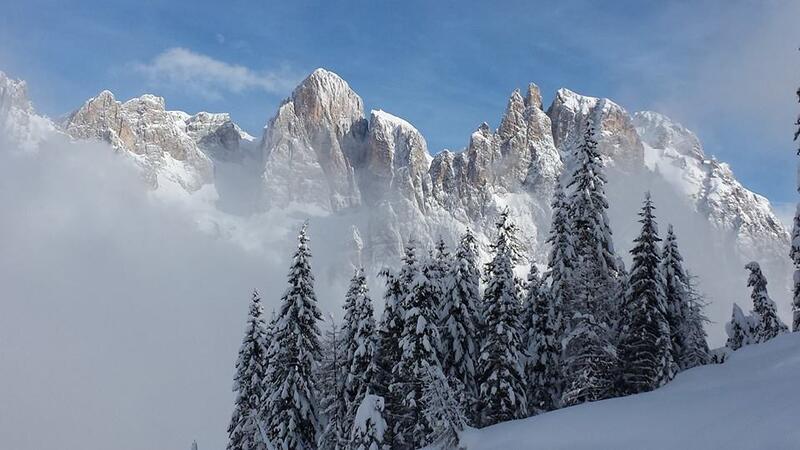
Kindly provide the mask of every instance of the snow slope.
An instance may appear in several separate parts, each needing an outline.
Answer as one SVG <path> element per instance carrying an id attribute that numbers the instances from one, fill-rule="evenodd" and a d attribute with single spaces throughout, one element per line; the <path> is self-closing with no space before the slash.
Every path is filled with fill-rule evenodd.
<path id="1" fill-rule="evenodd" d="M 468 430 L 462 438 L 467 450 L 520 449 L 576 450 L 585 449 L 699 449 L 752 450 L 756 449 L 787 450 L 800 448 L 800 430 L 797 426 L 797 406 L 800 402 L 800 392 L 797 388 L 797 376 L 800 372 L 800 332 L 780 336 L 764 344 L 746 347 L 734 353 L 725 364 L 700 367 L 682 373 L 670 384 L 653 392 L 577 406 L 526 419 L 500 424 L 480 430 Z"/>

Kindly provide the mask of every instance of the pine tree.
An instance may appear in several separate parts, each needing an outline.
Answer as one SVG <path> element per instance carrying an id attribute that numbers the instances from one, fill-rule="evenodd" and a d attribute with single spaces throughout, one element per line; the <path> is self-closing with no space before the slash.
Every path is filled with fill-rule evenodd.
<path id="1" fill-rule="evenodd" d="M 344 342 L 346 359 L 345 402 L 346 412 L 342 415 L 345 417 L 344 430 L 350 430 L 357 409 L 365 395 L 369 392 L 373 392 L 376 375 L 375 359 L 376 349 L 376 328 L 372 303 L 369 294 L 363 268 L 357 270 L 353 278 L 345 300 Z"/>
<path id="2" fill-rule="evenodd" d="M 709 349 L 704 325 L 709 321 L 703 310 L 706 304 L 701 295 L 699 294 L 691 275 L 687 274 L 687 288 L 689 295 L 689 304 L 688 315 L 684 324 L 686 338 L 684 351 L 681 357 L 680 366 L 684 370 L 701 365 L 708 364 L 711 360 L 711 353 Z"/>
<path id="3" fill-rule="evenodd" d="M 775 303 L 769 296 L 767 290 L 767 281 L 760 269 L 758 262 L 750 262 L 744 267 L 751 272 L 748 279 L 748 287 L 752 287 L 751 298 L 753 302 L 753 310 L 758 319 L 755 338 L 757 342 L 765 342 L 788 330 L 787 326 L 781 321 L 777 314 L 777 308 Z"/>
<path id="4" fill-rule="evenodd" d="M 480 398 L 482 413 L 482 424 L 487 425 L 527 416 L 527 400 L 525 396 L 523 362 L 524 353 L 523 346 L 519 333 L 520 325 L 519 320 L 520 314 L 519 283 L 513 272 L 514 266 L 519 257 L 520 247 L 515 235 L 517 228 L 509 218 L 509 212 L 507 208 L 501 214 L 496 224 L 497 236 L 491 247 L 494 257 L 485 267 L 486 287 L 484 292 L 485 322 L 485 335 L 479 358 Z"/>
<path id="5" fill-rule="evenodd" d="M 438 315 L 435 309 L 435 298 L 438 288 L 431 276 L 436 271 L 433 260 L 427 260 L 412 278 L 404 304 L 404 326 L 400 342 L 401 353 L 399 362 L 395 367 L 394 383 L 390 387 L 390 392 L 399 399 L 399 415 L 394 425 L 395 448 L 419 448 L 426 444 L 425 439 L 433 429 L 423 412 L 424 379 L 429 367 L 440 368 L 437 351 L 440 344 L 438 329 Z"/>
<path id="6" fill-rule="evenodd" d="M 591 298 L 595 303 L 587 306 L 591 310 L 581 311 L 582 315 L 591 314 L 598 320 L 609 323 L 616 315 L 620 266 L 612 242 L 612 233 L 607 215 L 608 203 L 604 188 L 606 182 L 602 158 L 597 148 L 597 143 L 594 138 L 595 130 L 590 117 L 587 123 L 581 144 L 576 148 L 574 156 L 575 168 L 568 186 L 570 190 L 569 201 L 573 240 L 577 257 L 579 258 L 578 273 L 574 274 L 573 288 L 578 290 L 573 297 L 582 299 Z M 588 290 L 593 291 L 591 296 L 585 295 Z"/>
<path id="7" fill-rule="evenodd" d="M 528 413 L 537 414 L 558 408 L 562 392 L 562 379 L 560 367 L 561 344 L 556 326 L 561 321 L 550 294 L 543 281 L 535 264 L 531 264 L 528 280 L 527 293 L 524 305 L 521 335 L 525 342 L 527 351 L 527 358 L 525 368 L 527 387 Z"/>
<path id="8" fill-rule="evenodd" d="M 441 237 L 436 243 L 432 259 L 432 266 L 431 277 L 438 289 L 435 307 L 438 314 L 442 314 L 445 288 L 448 281 L 447 279 L 450 272 L 451 260 L 451 255 L 447 246 Z"/>
<path id="9" fill-rule="evenodd" d="M 735 303 L 733 304 L 731 321 L 726 324 L 726 333 L 729 335 L 725 346 L 735 351 L 744 346 L 756 343 L 757 325 L 757 321 L 751 316 L 746 316 L 738 305 Z"/>
<path id="10" fill-rule="evenodd" d="M 793 324 L 792 328 L 794 332 L 800 331 L 800 203 L 798 203 L 793 222 L 792 237 L 791 241 L 790 254 L 795 269 L 793 280 Z M 794 134 L 794 141 L 797 141 L 800 136 L 800 116 L 799 114 L 795 123 L 798 127 Z M 798 178 L 797 191 L 800 192 L 800 178 Z M 800 102 L 800 87 L 797 91 L 798 102 Z M 800 147 L 798 147 L 797 154 L 800 155 Z"/>
<path id="11" fill-rule="evenodd" d="M 606 325 L 599 323 L 593 315 L 576 312 L 571 321 L 574 325 L 565 340 L 564 347 L 565 360 L 562 365 L 564 377 L 566 383 L 561 400 L 561 406 L 570 406 L 609 398 L 614 396 L 615 392 L 614 380 L 616 373 L 617 361 L 616 348 L 608 341 L 609 331 Z M 593 299 L 589 298 L 584 301 L 590 305 Z M 587 291 L 586 295 L 590 296 L 592 292 Z"/>
<path id="12" fill-rule="evenodd" d="M 446 378 L 463 386 L 461 402 L 465 410 L 470 411 L 471 424 L 477 423 L 477 398 L 478 394 L 477 373 L 479 345 L 478 332 L 481 321 L 479 311 L 480 298 L 479 285 L 480 272 L 477 264 L 477 240 L 468 228 L 462 237 L 456 250 L 454 262 L 450 267 L 444 288 L 445 293 L 441 318 L 443 322 L 440 328 L 442 347 L 442 368 Z"/>
<path id="13" fill-rule="evenodd" d="M 671 380 L 675 373 L 669 325 L 666 315 L 664 281 L 661 270 L 661 256 L 658 244 L 661 240 L 658 236 L 657 226 L 653 212 L 654 207 L 648 192 L 640 215 L 642 227 L 640 235 L 634 240 L 635 245 L 631 252 L 633 259 L 625 305 L 627 322 L 620 350 L 620 354 L 624 369 L 623 381 L 627 392 L 636 393 L 651 390 L 661 386 Z"/>
<path id="14" fill-rule="evenodd" d="M 800 203 L 798 203 L 794 218 L 791 238 L 790 255 L 794 265 L 793 284 L 793 322 L 792 329 L 794 333 L 800 331 Z M 800 192 L 800 181 L 798 184 L 798 192 Z"/>
<path id="15" fill-rule="evenodd" d="M 431 431 L 426 440 L 432 448 L 457 449 L 459 444 L 459 436 L 466 426 L 466 417 L 459 397 L 462 387 L 457 379 L 448 380 L 439 367 L 428 366 L 424 379 L 423 401 L 426 420 L 431 424 Z"/>
<path id="16" fill-rule="evenodd" d="M 550 282 L 550 296 L 556 315 L 554 325 L 556 332 L 556 341 L 560 343 L 566 335 L 567 319 L 572 317 L 573 307 L 571 300 L 573 295 L 572 288 L 574 265 L 576 257 L 569 215 L 569 206 L 560 183 L 556 185 L 552 205 L 552 222 L 547 242 L 551 245 L 548 261 L 548 269 L 545 276 Z"/>
<path id="17" fill-rule="evenodd" d="M 343 330 L 335 321 L 333 315 L 330 315 L 330 326 L 324 333 L 321 343 L 321 361 L 317 366 L 314 374 L 316 391 L 320 402 L 320 408 L 324 415 L 325 423 L 319 439 L 319 448 L 326 450 L 344 449 L 349 433 L 346 417 L 348 411 L 345 394 L 345 384 L 347 373 L 347 363 L 345 342 L 343 336 Z"/>
<path id="18" fill-rule="evenodd" d="M 267 359 L 267 348 L 270 340 L 266 324 L 263 318 L 263 309 L 258 291 L 253 290 L 245 335 L 239 351 L 233 389 L 236 394 L 235 407 L 228 430 L 229 438 L 227 450 L 262 450 L 266 448 L 259 430 L 259 422 L 263 420 L 260 411 L 261 400 L 263 396 L 263 382 L 265 378 Z"/>
<path id="19" fill-rule="evenodd" d="M 680 369 L 687 368 L 684 359 L 688 351 L 688 343 L 691 327 L 689 322 L 693 313 L 691 304 L 688 275 L 683 266 L 683 258 L 679 251 L 676 237 L 672 225 L 669 225 L 666 237 L 663 244 L 661 270 L 665 282 L 664 287 L 666 310 L 666 317 L 670 327 L 672 343 L 672 357 Z"/>
<path id="20" fill-rule="evenodd" d="M 390 390 L 390 386 L 396 382 L 394 366 L 399 362 L 401 353 L 399 344 L 404 326 L 404 319 L 405 312 L 403 303 L 406 293 L 406 288 L 401 282 L 400 276 L 385 268 L 381 273 L 386 283 L 386 288 L 384 296 L 384 309 L 378 332 L 377 352 L 376 356 L 375 393 L 384 399 L 384 411 L 383 416 L 389 425 L 386 436 L 386 442 L 391 444 L 394 440 L 393 430 L 399 411 L 399 401 Z"/>
<path id="21" fill-rule="evenodd" d="M 273 356 L 270 364 L 274 365 L 274 372 L 265 409 L 269 436 L 272 444 L 279 448 L 304 450 L 317 448 L 317 438 L 320 430 L 317 399 L 313 388 L 312 367 L 320 352 L 318 321 L 322 318 L 314 290 L 310 262 L 311 255 L 308 246 L 307 225 L 303 225 L 298 238 L 298 244 L 289 273 L 289 287 L 283 297 L 280 311 L 276 320 L 270 352 Z"/>
<path id="22" fill-rule="evenodd" d="M 388 426 L 384 418 L 384 413 L 385 407 L 383 398 L 379 396 L 371 394 L 366 394 L 357 407 L 350 439 L 349 450 L 389 450 L 390 448 L 388 437 Z"/>

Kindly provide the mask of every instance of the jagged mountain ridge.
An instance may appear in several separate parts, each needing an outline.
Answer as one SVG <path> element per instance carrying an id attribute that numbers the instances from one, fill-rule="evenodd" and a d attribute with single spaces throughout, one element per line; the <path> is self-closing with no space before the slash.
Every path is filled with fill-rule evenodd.
<path id="1" fill-rule="evenodd" d="M 163 98 L 148 94 L 123 102 L 118 102 L 110 91 L 104 90 L 60 121 L 59 126 L 73 139 L 93 139 L 107 142 L 120 151 L 135 158 L 142 167 L 146 178 L 154 188 L 158 186 L 158 176 L 176 183 L 188 191 L 194 191 L 214 181 L 212 159 L 229 159 L 235 157 L 241 141 L 252 141 L 252 138 L 231 121 L 229 114 L 215 114 L 203 112 L 193 115 L 180 111 L 167 111 Z"/>
<path id="2" fill-rule="evenodd" d="M 685 198 L 687 206 L 714 227 L 732 234 L 740 259 L 770 259 L 782 265 L 789 236 L 772 211 L 767 200 L 743 188 L 726 165 L 705 157 L 697 136 L 664 116 L 647 112 L 630 114 L 611 100 L 584 96 L 561 88 L 545 112 L 537 85 L 513 92 L 497 129 L 481 123 L 462 151 L 430 154 L 424 136 L 408 122 L 378 109 L 366 115 L 361 99 L 342 78 L 331 72 L 320 68 L 307 77 L 281 105 L 266 127 L 255 157 L 245 157 L 253 140 L 224 114 L 167 112 L 163 98 L 147 95 L 121 103 L 105 90 L 60 122 L 60 127 L 74 139 L 100 139 L 134 157 L 151 180 L 172 180 L 190 192 L 207 185 L 221 185 L 217 168 L 230 163 L 248 165 L 261 187 L 252 212 L 304 210 L 318 216 L 336 216 L 352 223 L 359 241 L 359 262 L 375 267 L 395 263 L 404 243 L 412 237 L 427 244 L 440 235 L 452 243 L 467 225 L 476 230 L 481 240 L 487 243 L 496 214 L 505 206 L 512 208 L 530 253 L 541 262 L 545 249 L 545 235 L 549 222 L 549 203 L 553 185 L 570 164 L 572 148 L 578 142 L 589 119 L 594 123 L 601 153 L 605 156 L 612 182 L 632 174 L 662 179 Z M 15 121 L 34 114 L 24 95 L 6 88 L 1 97 L 0 112 L 13 109 Z M 350 246 L 351 236 L 341 236 L 344 248 Z M 641 185 L 631 186 L 632 190 L 645 190 Z"/>

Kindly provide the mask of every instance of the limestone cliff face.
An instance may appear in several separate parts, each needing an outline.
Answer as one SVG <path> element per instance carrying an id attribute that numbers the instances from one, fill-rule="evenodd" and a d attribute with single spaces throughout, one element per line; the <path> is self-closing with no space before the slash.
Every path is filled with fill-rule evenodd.
<path id="1" fill-rule="evenodd" d="M 269 206 L 279 207 L 294 203 L 313 205 L 327 211 L 335 211 L 358 206 L 361 202 L 351 159 L 359 157 L 358 142 L 362 140 L 365 129 L 362 101 L 343 79 L 323 69 L 318 69 L 303 81 L 280 107 L 277 113 L 268 123 L 261 145 L 265 162 L 264 177 L 265 200 Z"/>
<path id="2" fill-rule="evenodd" d="M 166 110 L 164 98 L 148 94 L 123 102 L 118 102 L 110 91 L 103 91 L 64 119 L 60 125 L 72 138 L 99 140 L 109 143 L 117 150 L 133 157 L 142 165 L 146 177 L 153 187 L 158 186 L 159 178 L 177 183 L 188 191 L 194 191 L 206 184 L 214 183 L 212 156 L 230 158 L 238 149 L 240 140 L 250 138 L 231 121 L 227 114 L 200 113 L 193 116 L 183 112 Z"/>
<path id="3" fill-rule="evenodd" d="M 567 162 L 571 159 L 573 150 L 581 141 L 588 122 L 593 124 L 600 152 L 607 157 L 607 162 L 616 166 L 623 170 L 637 170 L 644 166 L 644 149 L 631 117 L 625 109 L 608 99 L 583 96 L 564 88 L 557 91 L 555 98 L 548 111 L 552 124 L 553 139 Z"/>

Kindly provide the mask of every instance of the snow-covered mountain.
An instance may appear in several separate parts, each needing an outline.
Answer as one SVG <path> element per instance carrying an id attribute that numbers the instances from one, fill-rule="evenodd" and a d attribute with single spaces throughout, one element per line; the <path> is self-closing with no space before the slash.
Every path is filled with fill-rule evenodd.
<path id="1" fill-rule="evenodd" d="M 254 139 L 232 123 L 228 114 L 212 114 L 204 112 L 193 115 L 180 111 L 167 111 L 163 98 L 148 94 L 123 102 L 118 102 L 110 91 L 104 90 L 59 122 L 61 128 L 74 139 L 93 139 L 108 142 L 116 149 L 133 158 L 142 166 L 146 178 L 155 189 L 159 183 L 159 178 L 176 183 L 188 191 L 195 191 L 204 185 L 214 182 L 212 159 L 234 159 L 242 140 L 249 141 Z"/>
<path id="2" fill-rule="evenodd" d="M 728 165 L 706 156 L 696 135 L 679 124 L 658 113 L 647 111 L 634 113 L 633 121 L 644 145 L 645 165 L 652 171 L 665 179 L 690 200 L 696 210 L 704 215 L 715 227 L 733 233 L 737 247 L 745 259 L 761 259 L 772 256 L 783 262 L 789 241 L 787 232 L 772 210 L 769 202 L 765 197 L 747 190 L 736 178 Z M 770 259 L 771 264 L 777 260 Z"/>
<path id="3" fill-rule="evenodd" d="M 227 214 L 214 229 L 230 228 L 231 215 L 241 218 L 296 214 L 315 217 L 327 242 L 336 242 L 352 259 L 375 269 L 396 262 L 404 243 L 413 238 L 426 245 L 440 236 L 451 243 L 469 225 L 485 246 L 499 210 L 510 207 L 531 255 L 540 263 L 546 253 L 545 235 L 549 226 L 549 204 L 553 186 L 570 165 L 572 151 L 590 119 L 595 127 L 599 148 L 607 163 L 616 246 L 626 249 L 635 228 L 635 211 L 645 189 L 664 191 L 653 196 L 661 209 L 661 222 L 675 222 L 679 216 L 690 217 L 683 229 L 675 224 L 680 237 L 698 233 L 697 224 L 710 236 L 690 240 L 687 260 L 692 268 L 692 255 L 725 254 L 731 276 L 740 277 L 742 263 L 755 259 L 762 261 L 775 286 L 784 287 L 790 272 L 786 251 L 788 235 L 765 198 L 742 187 L 727 165 L 705 155 L 697 136 L 679 124 L 653 111 L 631 114 L 609 99 L 589 97 L 561 88 L 546 111 L 537 85 L 513 92 L 496 129 L 485 123 L 476 128 L 461 151 L 443 150 L 432 155 L 422 134 L 411 123 L 381 110 L 366 112 L 361 99 L 343 78 L 319 68 L 300 83 L 269 121 L 259 143 L 223 114 L 167 111 L 164 99 L 148 94 L 121 103 L 105 90 L 60 121 L 57 127 L 74 139 L 103 140 L 138 162 L 153 187 L 169 182 L 190 194 L 203 187 L 217 190 L 217 207 Z M 10 80 L 0 73 L 0 121 L 20 142 L 36 142 L 37 130 L 55 127 L 49 121 L 36 115 L 27 100 L 24 83 Z M 702 278 L 711 276 L 705 260 L 695 270 Z M 711 297 L 730 296 L 706 285 Z"/>
<path id="4" fill-rule="evenodd" d="M 24 81 L 11 79 L 4 72 L 0 71 L 0 139 L 15 143 L 21 150 L 33 150 L 37 148 L 40 142 L 48 137 L 54 130 L 54 126 L 51 121 L 35 113 L 27 94 L 27 86 Z"/>

